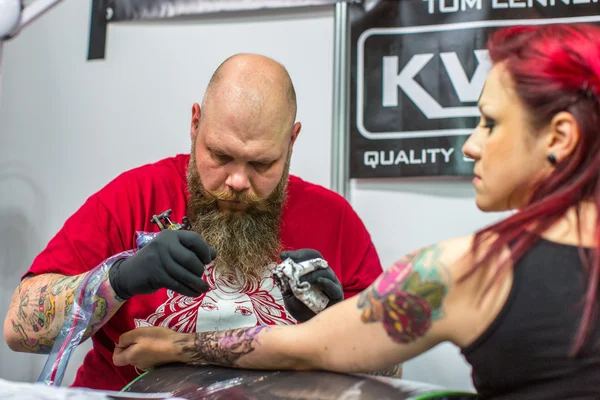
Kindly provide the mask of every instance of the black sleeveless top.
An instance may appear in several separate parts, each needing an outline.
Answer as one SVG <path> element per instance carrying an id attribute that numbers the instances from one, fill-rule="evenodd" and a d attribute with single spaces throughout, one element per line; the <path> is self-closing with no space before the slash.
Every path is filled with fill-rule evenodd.
<path id="1" fill-rule="evenodd" d="M 461 351 L 472 367 L 473 383 L 482 399 L 508 399 L 515 400 L 544 399 L 577 400 L 600 399 L 600 322 L 592 325 L 590 338 L 577 358 L 570 358 L 569 353 L 572 348 L 582 315 L 587 281 L 587 277 L 576 246 L 564 245 L 542 239 L 523 256 L 515 266 L 513 284 L 505 305 L 489 328 L 473 343 Z"/>

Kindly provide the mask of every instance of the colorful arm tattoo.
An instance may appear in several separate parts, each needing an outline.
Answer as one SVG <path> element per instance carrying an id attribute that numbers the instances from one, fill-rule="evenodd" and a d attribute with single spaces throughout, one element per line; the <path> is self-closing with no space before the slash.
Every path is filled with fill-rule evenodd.
<path id="1" fill-rule="evenodd" d="M 193 343 L 186 339 L 175 342 L 182 346 L 182 352 L 190 364 L 212 364 L 230 367 L 235 366 L 239 358 L 254 351 L 258 344 L 257 335 L 264 329 L 268 329 L 267 325 L 256 327 L 230 330 L 219 332 L 203 332 L 195 334 Z"/>
<path id="2" fill-rule="evenodd" d="M 35 353 L 49 353 L 55 341 L 75 299 L 77 287 L 84 278 L 85 274 L 71 277 L 50 275 L 26 279 L 20 283 L 17 293 L 18 298 L 10 308 L 17 307 L 11 321 L 13 330 L 19 338 L 19 343 L 24 351 Z M 108 274 L 106 274 L 94 299 L 93 308 L 93 314 L 88 327 L 82 339 L 84 341 L 100 328 L 118 309 L 122 303 L 116 297 L 108 280 Z"/>
<path id="3" fill-rule="evenodd" d="M 366 290 L 359 295 L 358 308 L 362 310 L 361 320 L 365 323 L 381 322 L 390 338 L 396 342 L 405 344 L 412 342 L 425 335 L 431 326 L 431 322 L 442 317 L 442 308 L 443 300 L 448 291 L 449 279 L 445 275 L 446 271 L 440 260 L 441 248 L 435 245 L 413 253 L 406 256 L 388 269 Z"/>

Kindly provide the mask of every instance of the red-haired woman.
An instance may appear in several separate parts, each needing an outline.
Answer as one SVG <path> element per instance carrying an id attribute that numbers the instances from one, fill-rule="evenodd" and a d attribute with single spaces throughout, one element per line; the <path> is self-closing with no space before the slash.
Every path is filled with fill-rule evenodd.
<path id="1" fill-rule="evenodd" d="M 113 358 L 117 365 L 132 364 L 142 368 L 169 362 L 210 363 L 243 368 L 276 369 L 317 369 L 348 372 L 378 370 L 410 359 L 447 340 L 457 345 L 473 368 L 474 385 L 482 398 L 505 399 L 600 399 L 600 331 L 599 314 L 600 249 L 600 27 L 588 25 L 551 25 L 502 29 L 490 37 L 489 50 L 494 64 L 480 98 L 481 121 L 462 150 L 474 160 L 476 202 L 481 211 L 519 210 L 510 217 L 471 236 L 448 240 L 409 254 L 390 267 L 371 287 L 356 297 L 330 307 L 306 323 L 295 326 L 274 326 L 184 335 L 161 328 L 142 328 L 123 335 Z"/>

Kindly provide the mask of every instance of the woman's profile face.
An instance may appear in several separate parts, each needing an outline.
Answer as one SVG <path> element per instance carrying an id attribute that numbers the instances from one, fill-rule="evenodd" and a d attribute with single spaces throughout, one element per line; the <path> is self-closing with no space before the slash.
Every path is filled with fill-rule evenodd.
<path id="1" fill-rule="evenodd" d="M 487 212 L 517 209 L 527 204 L 536 183 L 550 173 L 550 167 L 547 158 L 546 136 L 536 133 L 529 122 L 528 111 L 514 90 L 514 83 L 503 63 L 499 63 L 493 67 L 488 76 L 478 104 L 481 118 L 478 125 L 463 147 L 464 154 L 473 159 L 475 176 L 473 183 L 476 193 L 475 200 L 478 208 Z"/>

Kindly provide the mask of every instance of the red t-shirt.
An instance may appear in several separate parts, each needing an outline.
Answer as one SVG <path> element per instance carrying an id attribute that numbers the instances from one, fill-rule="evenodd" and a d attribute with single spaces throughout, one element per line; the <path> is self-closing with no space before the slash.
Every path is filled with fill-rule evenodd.
<path id="1" fill-rule="evenodd" d="M 186 171 L 190 155 L 180 155 L 126 171 L 89 198 L 65 223 L 62 228 L 35 259 L 27 274 L 57 273 L 71 276 L 87 272 L 111 256 L 136 247 L 136 231 L 157 232 L 159 228 L 151 222 L 151 217 L 168 209 L 172 210 L 171 219 L 178 223 L 186 213 L 187 188 Z M 296 322 L 286 311 L 279 291 L 271 278 L 265 278 L 259 287 L 246 287 L 243 292 L 227 290 L 213 270 L 208 270 L 206 279 L 212 290 L 198 298 L 191 298 L 163 289 L 153 294 L 135 296 L 126 302 L 102 329 L 92 336 L 93 348 L 86 356 L 73 385 L 98 389 L 119 390 L 141 373 L 133 367 L 115 367 L 112 362 L 114 346 L 121 334 L 140 326 L 163 325 L 180 332 L 189 332 L 224 329 L 261 324 L 288 324 Z M 352 297 L 370 285 L 383 271 L 369 234 L 360 219 L 345 199 L 332 191 L 290 175 L 287 199 L 282 212 L 281 237 L 285 250 L 308 248 L 317 249 L 329 264 L 344 287 L 345 297 Z M 220 316 L 216 319 L 211 317 L 216 310 Z M 229 317 L 234 322 L 219 323 Z"/>

